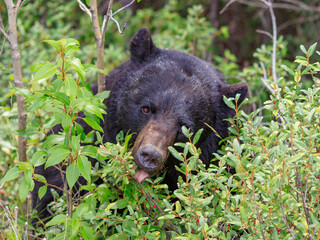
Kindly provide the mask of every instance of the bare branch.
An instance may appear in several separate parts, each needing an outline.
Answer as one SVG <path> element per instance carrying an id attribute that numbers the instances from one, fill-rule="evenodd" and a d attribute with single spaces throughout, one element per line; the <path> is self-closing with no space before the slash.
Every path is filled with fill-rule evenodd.
<path id="1" fill-rule="evenodd" d="M 110 7 L 109 8 L 111 1 L 109 3 L 108 9 L 106 15 L 105 14 L 104 19 L 102 27 L 102 34 L 104 35 L 106 31 L 106 29 L 109 19 L 110 19 L 116 23 L 119 33 L 122 34 L 125 30 L 126 26 L 126 22 L 124 25 L 122 30 L 121 30 L 119 22 L 114 18 L 115 15 L 120 12 L 131 6 L 135 1 L 136 0 L 132 0 L 131 2 L 116 11 L 117 12 L 112 13 L 112 11 Z"/>
<path id="2" fill-rule="evenodd" d="M 263 63 L 263 62 L 260 61 L 260 65 L 263 71 L 263 77 L 261 77 L 261 80 L 267 88 L 272 94 L 273 95 L 275 95 L 275 92 L 273 88 L 268 84 L 266 80 L 267 80 L 267 75 L 265 67 Z"/>
<path id="3" fill-rule="evenodd" d="M 6 37 L 5 39 L 4 37 L 3 42 L 1 46 L 0 53 L 0 57 L 2 55 L 4 47 L 5 41 L 6 43 Z"/>
<path id="4" fill-rule="evenodd" d="M 272 39 L 273 38 L 272 34 L 269 33 L 269 32 L 262 30 L 258 30 L 260 29 L 256 30 L 256 32 L 266 35 Z"/>
<path id="5" fill-rule="evenodd" d="M 113 14 L 111 17 L 110 15 L 110 19 L 116 23 L 118 30 L 120 34 L 124 34 L 123 33 L 125 30 L 126 26 L 126 22 L 124 23 L 123 30 L 121 30 L 120 26 L 117 20 L 113 18 Z"/>
<path id="6" fill-rule="evenodd" d="M 21 0 L 18 0 L 18 1 L 15 6 L 16 9 L 18 9 L 21 3 Z"/>
<path id="7" fill-rule="evenodd" d="M 102 25 L 101 31 L 103 36 L 105 36 L 105 34 L 109 20 L 112 15 L 112 10 L 113 0 L 109 0 L 109 3 L 106 14 L 104 15 L 104 19 Z"/>
<path id="8" fill-rule="evenodd" d="M 0 27 L 0 30 L 1 32 L 8 41 L 10 40 L 9 37 L 2 27 Z"/>
<path id="9" fill-rule="evenodd" d="M 320 15 L 318 14 L 317 14 L 310 16 L 306 17 L 302 17 L 295 19 L 290 20 L 286 22 L 285 22 L 278 26 L 278 32 L 280 32 L 288 27 L 288 26 L 293 25 L 302 24 L 306 22 L 314 22 L 320 19 Z"/>
<path id="10" fill-rule="evenodd" d="M 0 17 L 0 30 L 4 36 L 6 40 L 7 39 L 9 42 L 9 37 L 7 33 L 6 34 L 5 29 L 1 16 Z"/>
<path id="11" fill-rule="evenodd" d="M 127 8 L 132 5 L 135 1 L 136 0 L 132 0 L 130 3 L 123 7 L 119 9 L 115 12 L 112 14 L 112 18 L 114 16 L 119 12 L 126 9 Z"/>
<path id="12" fill-rule="evenodd" d="M 273 30 L 273 44 L 272 61 L 272 70 L 273 80 L 275 84 L 276 89 L 278 89 L 277 79 L 276 66 L 276 59 L 277 41 L 277 28 L 275 15 L 273 9 L 272 1 L 270 0 L 260 0 L 263 2 L 268 6 L 271 17 L 272 24 Z M 276 96 L 274 96 L 278 98 L 280 97 Z"/>
<path id="13" fill-rule="evenodd" d="M 290 3 L 287 5 L 291 5 L 291 9 L 294 10 L 299 10 L 299 9 L 301 10 L 299 11 L 304 10 L 312 12 L 320 12 L 320 7 L 310 6 L 304 3 L 297 0 L 281 0 L 284 2 Z M 294 6 L 295 5 L 297 6 Z"/>
<path id="14" fill-rule="evenodd" d="M 90 10 L 87 8 L 85 4 L 83 4 L 81 0 L 77 0 L 78 3 L 81 10 L 84 11 L 88 16 L 89 14 L 90 20 L 92 18 Z"/>
<path id="15" fill-rule="evenodd" d="M 320 7 L 312 6 L 310 6 L 306 4 L 296 0 L 281 0 L 284 2 L 280 3 L 279 2 L 275 3 L 272 3 L 273 8 L 276 9 L 287 9 L 292 10 L 298 12 L 304 11 L 313 12 L 320 12 Z M 265 0 L 260 3 L 256 1 L 244 0 L 230 0 L 226 5 L 220 12 L 221 15 L 232 3 L 237 2 L 241 4 L 242 4 L 254 7 L 264 8 L 264 9 L 268 8 L 269 3 L 265 4 Z"/>
<path id="16" fill-rule="evenodd" d="M 23 0 L 21 3 L 21 0 L 19 0 L 19 6 L 18 4 L 16 5 L 17 9 L 17 11 L 16 9 L 17 13 L 20 11 L 21 7 L 24 3 L 26 0 Z"/>
<path id="17" fill-rule="evenodd" d="M 230 0 L 223 8 L 219 13 L 219 14 L 223 14 L 229 6 L 233 3 L 237 1 L 238 0 Z"/>

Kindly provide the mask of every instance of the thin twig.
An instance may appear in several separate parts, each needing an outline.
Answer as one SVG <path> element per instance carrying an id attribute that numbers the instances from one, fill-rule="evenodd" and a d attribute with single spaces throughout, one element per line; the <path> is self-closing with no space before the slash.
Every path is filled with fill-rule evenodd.
<path id="1" fill-rule="evenodd" d="M 253 171 L 252 175 L 252 179 L 251 177 L 250 180 L 252 187 L 253 195 L 252 193 L 254 200 L 255 208 L 257 217 L 260 225 L 263 225 L 263 220 L 261 218 L 258 206 L 257 205 L 256 197 L 253 180 L 254 176 L 254 171 Z M 263 239 L 267 239 L 265 237 L 265 233 L 263 229 L 262 230 L 262 235 Z"/>
<path id="2" fill-rule="evenodd" d="M 295 25 L 300 24 L 307 22 L 316 22 L 320 17 L 320 15 L 318 14 L 314 14 L 316 15 L 306 17 L 302 17 L 293 19 L 283 23 L 282 24 L 278 26 L 278 32 L 280 32 L 285 29 L 291 25 Z"/>
<path id="3" fill-rule="evenodd" d="M 237 1 L 238 0 L 230 0 L 223 8 L 219 13 L 219 14 L 223 14 L 230 5 Z"/>
<path id="4" fill-rule="evenodd" d="M 261 0 L 269 7 L 269 11 L 271 16 L 272 25 L 273 29 L 273 43 L 272 62 L 272 70 L 273 80 L 275 84 L 275 88 L 278 89 L 277 79 L 276 66 L 276 57 L 277 51 L 276 53 L 277 47 L 277 28 L 275 15 L 273 10 L 273 6 L 271 0 L 265 1 L 267 0 Z M 275 96 L 275 97 L 279 99 L 279 96 Z"/>
<path id="5" fill-rule="evenodd" d="M 310 6 L 300 2 L 301 1 L 289 0 L 281 0 L 286 3 L 278 3 L 280 2 L 274 3 L 272 4 L 274 9 L 287 9 L 292 10 L 298 12 L 304 11 L 313 12 L 320 12 L 320 7 L 314 6 Z M 265 9 L 269 7 L 263 3 L 255 2 L 257 1 L 239 0 L 230 0 L 226 5 L 219 13 L 222 14 L 232 3 L 237 2 L 248 6 L 257 7 Z"/>
<path id="6" fill-rule="evenodd" d="M 256 30 L 256 32 L 266 35 L 272 39 L 273 38 L 272 34 L 269 33 L 269 32 L 262 30 L 258 30 L 260 29 Z"/>
<path id="7" fill-rule="evenodd" d="M 9 37 L 5 31 L 0 27 L 0 30 L 1 32 L 8 41 L 10 40 Z"/>
<path id="8" fill-rule="evenodd" d="M 133 4 L 136 0 L 132 0 L 130 3 L 125 6 L 123 6 L 123 7 L 119 9 L 115 12 L 112 14 L 112 18 L 114 16 L 119 12 L 126 9 L 127 8 Z"/>
<path id="9" fill-rule="evenodd" d="M 109 2 L 106 14 L 104 15 L 104 19 L 102 25 L 101 31 L 103 36 L 105 36 L 105 34 L 109 20 L 112 15 L 112 10 L 113 0 L 109 0 Z"/>
<path id="10" fill-rule="evenodd" d="M 261 80 L 267 88 L 272 94 L 273 95 L 275 95 L 275 92 L 273 88 L 268 84 L 266 80 L 267 80 L 267 75 L 265 67 L 263 62 L 261 61 L 260 60 L 260 65 L 263 71 L 263 77 L 261 77 Z"/>
<path id="11" fill-rule="evenodd" d="M 17 10 L 17 15 L 18 13 L 21 9 L 21 7 L 24 3 L 26 0 L 23 0 L 21 3 L 21 0 L 19 0 L 19 1 L 16 6 Z"/>
<path id="12" fill-rule="evenodd" d="M 6 40 L 7 38 L 8 42 L 10 40 L 8 35 L 5 31 L 5 29 L 2 19 L 1 14 L 0 16 L 0 30 L 3 34 Z M 0 54 L 1 56 L 1 51 Z"/>
<path id="13" fill-rule="evenodd" d="M 165 214 L 154 199 L 150 196 L 150 194 L 145 192 L 143 189 L 144 189 L 143 185 L 139 182 L 138 182 L 141 188 L 142 193 L 146 196 L 148 200 L 153 202 L 156 206 L 158 210 L 159 210 L 162 215 L 166 215 Z M 175 225 L 170 221 L 172 220 L 167 219 L 169 220 L 167 220 L 172 228 L 173 229 L 177 232 L 178 230 Z M 131 174 L 129 175 L 133 178 L 134 178 Z"/>
<path id="14" fill-rule="evenodd" d="M 91 20 L 92 16 L 90 10 L 87 8 L 85 4 L 83 4 L 81 0 L 77 0 L 78 3 L 81 10 L 85 12 L 90 18 Z"/>
<path id="15" fill-rule="evenodd" d="M 281 176 L 280 189 L 279 193 L 280 199 L 280 206 L 282 213 L 282 218 L 287 228 L 287 229 L 290 234 L 293 239 L 294 237 L 292 233 L 292 231 L 289 226 L 285 212 L 284 207 L 282 194 L 283 182 L 283 175 L 285 172 L 285 164 L 283 164 L 282 174 Z M 285 163 L 285 160 L 284 161 Z"/>
<path id="16" fill-rule="evenodd" d="M 120 26 L 117 20 L 113 18 L 113 14 L 111 17 L 110 15 L 110 19 L 116 23 L 118 30 L 120 34 L 124 34 L 122 33 L 124 32 L 126 27 L 126 23 L 124 23 L 123 30 L 121 30 Z"/>

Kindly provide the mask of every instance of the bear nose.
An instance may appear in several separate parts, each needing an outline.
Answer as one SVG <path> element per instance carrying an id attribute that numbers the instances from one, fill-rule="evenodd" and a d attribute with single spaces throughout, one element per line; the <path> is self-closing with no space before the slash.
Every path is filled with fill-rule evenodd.
<path id="1" fill-rule="evenodd" d="M 159 167 L 160 164 L 162 159 L 162 153 L 157 148 L 153 146 L 148 144 L 148 145 L 141 146 L 138 152 L 138 160 L 142 168 L 153 169 Z"/>

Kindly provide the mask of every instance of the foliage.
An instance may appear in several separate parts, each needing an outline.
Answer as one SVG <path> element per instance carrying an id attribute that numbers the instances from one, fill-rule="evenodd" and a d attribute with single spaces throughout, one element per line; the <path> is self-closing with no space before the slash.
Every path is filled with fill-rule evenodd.
<path id="1" fill-rule="evenodd" d="M 230 130 L 233 134 L 226 141 L 226 146 L 214 156 L 218 164 L 206 169 L 199 158 L 201 153 L 196 147 L 201 131 L 193 135 L 187 128 L 181 129 L 189 141 L 185 143 L 175 143 L 183 151 L 179 153 L 173 146 L 168 150 L 182 163 L 176 168 L 185 176 L 179 178 L 177 190 L 172 193 L 161 183 L 162 175 L 139 184 L 133 178 L 134 173 L 132 157 L 128 151 L 131 135 L 118 135 L 118 144 L 105 143 L 98 149 L 93 146 L 80 147 L 79 142 L 87 139 L 77 127 L 76 119 L 80 111 L 85 111 L 98 123 L 101 110 L 98 111 L 102 99 L 94 97 L 82 82 L 85 67 L 71 54 L 64 54 L 59 50 L 62 46 L 66 52 L 79 50 L 76 40 L 61 40 L 59 41 L 48 41 L 59 53 L 56 64 L 46 62 L 32 67 L 38 70 L 34 76 L 33 82 L 56 75 L 47 90 L 29 91 L 25 93 L 28 99 L 30 112 L 39 110 L 38 120 L 44 110 L 52 111 L 51 119 L 33 125 L 43 129 L 61 123 L 64 132 L 50 135 L 29 163 L 17 163 L 16 168 L 11 168 L 1 182 L 12 180 L 18 177 L 20 172 L 24 172 L 24 177 L 19 179 L 20 191 L 20 198 L 24 200 L 27 191 L 32 189 L 33 178 L 46 182 L 44 178 L 33 174 L 33 167 L 42 163 L 47 165 L 66 162 L 70 159 L 66 173 L 69 186 L 73 186 L 80 175 L 86 178 L 89 183 L 81 188 L 90 192 L 73 207 L 73 217 L 66 217 L 66 201 L 62 198 L 56 208 L 56 216 L 46 224 L 46 229 L 39 231 L 48 238 L 55 237 L 75 238 L 79 236 L 85 239 L 101 238 L 114 239 L 161 239 L 165 238 L 178 239 L 293 239 L 316 237 L 320 228 L 319 221 L 319 165 L 320 126 L 315 120 L 319 118 L 320 90 L 320 80 L 315 76 L 320 70 L 320 63 L 309 60 L 315 52 L 315 44 L 308 49 L 300 47 L 306 56 L 297 56 L 295 67 L 281 66 L 292 79 L 284 89 L 276 89 L 279 98 L 271 97 L 271 101 L 266 101 L 265 106 L 273 115 L 273 119 L 268 123 L 261 124 L 263 118 L 258 115 L 258 110 L 250 114 L 243 112 L 237 104 L 238 95 L 235 99 L 225 99 L 226 104 L 235 110 L 236 116 L 229 120 L 231 124 Z M 97 104 L 97 111 L 90 112 L 81 105 L 83 100 Z M 313 85 L 304 90 L 301 80 L 302 76 L 312 79 Z M 93 171 L 88 171 L 90 163 L 86 157 L 98 156 Z M 94 184 L 97 178 L 102 179 L 103 184 Z M 98 133 L 95 138 L 101 145 L 101 138 Z M 236 170 L 233 175 L 228 172 L 230 168 Z M 89 164 L 87 168 L 82 168 L 85 162 Z M 38 194 L 44 194 L 46 186 Z M 98 129 L 93 122 L 90 127 Z M 49 99 L 43 102 L 44 96 Z"/>
<path id="2" fill-rule="evenodd" d="M 26 228 L 24 223 L 30 220 L 30 216 L 17 217 L 13 214 L 19 198 L 23 200 L 32 188 L 34 178 L 46 182 L 44 178 L 34 174 L 34 167 L 46 161 L 48 165 L 60 162 L 68 166 L 67 179 L 70 188 L 80 176 L 89 181 L 83 189 L 91 192 L 73 206 L 73 217 L 67 217 L 66 196 L 59 199 L 50 207 L 57 214 L 44 229 L 38 229 L 37 234 L 42 233 L 48 238 L 76 238 L 80 236 L 84 239 L 103 238 L 162 239 L 166 237 L 176 239 L 202 239 L 206 238 L 221 239 L 296 239 L 317 237 L 319 230 L 319 141 L 320 137 L 319 114 L 319 80 L 317 76 L 320 64 L 309 59 L 315 55 L 315 45 L 307 49 L 301 45 L 303 55 L 296 58 L 296 64 L 288 61 L 288 50 L 294 46 L 287 44 L 288 37 L 278 39 L 277 72 L 279 76 L 277 96 L 270 96 L 261 80 L 265 72 L 267 81 L 272 87 L 271 60 L 271 45 L 263 45 L 253 54 L 258 62 L 240 71 L 235 54 L 218 46 L 225 55 L 212 57 L 212 52 L 219 52 L 211 46 L 212 38 L 228 39 L 228 28 L 213 29 L 205 16 L 206 8 L 199 6 L 185 7 L 174 1 L 157 11 L 150 8 L 137 11 L 135 16 L 130 17 L 131 25 L 122 36 L 117 33 L 116 27 L 111 25 L 107 35 L 108 46 L 105 51 L 107 71 L 125 61 L 128 39 L 142 26 L 151 28 L 157 46 L 182 50 L 207 60 L 213 60 L 229 81 L 246 80 L 254 92 L 251 102 L 256 103 L 258 110 L 250 114 L 238 110 L 234 100 L 226 100 L 227 104 L 237 111 L 230 130 L 235 135 L 226 140 L 226 146 L 214 157 L 219 163 L 206 170 L 199 160 L 199 151 L 195 145 L 200 132 L 193 135 L 187 129 L 183 130 L 190 142 L 175 144 L 185 150 L 180 153 L 170 147 L 171 153 L 181 160 L 180 171 L 187 177 L 179 179 L 179 189 L 172 193 L 161 182 L 162 176 L 147 180 L 140 185 L 133 180 L 132 158 L 128 152 L 130 136 L 119 136 L 119 144 L 106 143 L 98 149 L 97 145 L 84 147 L 78 143 L 101 144 L 101 135 L 90 132 L 86 136 L 76 120 L 82 110 L 89 116 L 86 123 L 99 132 L 101 115 L 104 111 L 102 101 L 106 95 L 93 96 L 86 81 L 94 82 L 93 66 L 82 64 L 95 61 L 95 48 L 89 19 L 80 14 L 76 1 L 65 2 L 57 1 L 36 1 L 25 4 L 18 19 L 22 63 L 27 91 L 22 93 L 28 98 L 29 129 L 21 133 L 28 137 L 28 154 L 31 160 L 27 163 L 16 162 L 17 134 L 12 134 L 17 127 L 17 117 L 14 96 L 19 91 L 13 87 L 8 44 L 4 45 L 0 66 L 0 100 L 1 104 L 0 149 L 0 177 L 7 172 L 0 184 L 5 182 L 4 190 L 0 189 L 1 200 L 9 202 L 9 209 L 0 210 L 1 223 L 12 222 L 7 229 L 0 233 L 0 238 L 16 239 L 16 233 L 22 236 Z M 78 38 L 85 51 L 77 52 L 79 43 L 74 40 L 47 41 L 52 47 L 45 48 L 38 42 L 45 39 L 60 39 L 61 36 Z M 47 130 L 58 124 L 62 124 L 63 131 L 46 138 Z M 119 12 L 120 19 L 128 19 L 128 13 Z M 93 182 L 99 177 L 104 183 L 97 185 Z M 234 167 L 236 174 L 230 175 L 227 170 Z M 44 59 L 56 60 L 31 65 Z M 83 107 L 89 102 L 96 107 L 90 108 Z M 90 157 L 96 158 L 98 162 L 89 162 Z M 290 37 L 288 41 L 295 42 L 299 39 Z M 46 190 L 45 185 L 39 193 L 43 195 Z M 310 33 L 309 28 L 303 28 L 304 33 Z"/>

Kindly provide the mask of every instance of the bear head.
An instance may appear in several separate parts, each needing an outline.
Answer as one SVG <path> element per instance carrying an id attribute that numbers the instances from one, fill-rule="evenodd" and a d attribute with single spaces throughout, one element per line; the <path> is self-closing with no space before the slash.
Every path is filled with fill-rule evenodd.
<path id="1" fill-rule="evenodd" d="M 187 140 L 182 133 L 181 128 L 185 126 L 195 132 L 200 129 L 204 129 L 198 144 L 202 151 L 201 158 L 205 164 L 209 165 L 213 153 L 219 149 L 219 139 L 228 136 L 228 122 L 224 120 L 233 116 L 235 112 L 227 107 L 223 100 L 223 96 L 232 97 L 241 94 L 238 104 L 242 102 L 247 94 L 248 86 L 243 82 L 232 85 L 226 84 L 221 73 L 208 63 L 193 56 L 176 50 L 160 49 L 155 46 L 148 29 L 142 27 L 132 39 L 130 48 L 131 58 L 120 71 L 116 71 L 116 77 L 112 74 L 106 78 L 107 82 L 116 78 L 116 82 L 112 86 L 109 98 L 106 101 L 107 107 L 106 126 L 105 124 L 106 141 L 115 142 L 116 136 L 121 130 L 134 132 L 132 152 L 136 165 L 139 169 L 134 177 L 140 182 L 146 178 L 154 175 L 166 167 L 169 172 L 175 171 L 174 166 L 177 162 L 169 152 L 167 148 L 177 142 L 186 142 Z M 209 128 L 214 128 L 216 133 Z"/>

